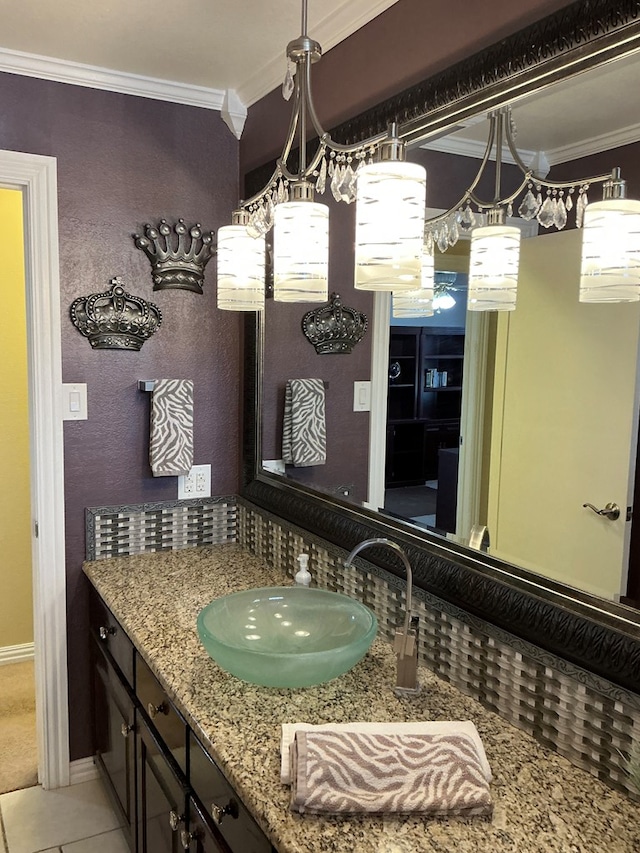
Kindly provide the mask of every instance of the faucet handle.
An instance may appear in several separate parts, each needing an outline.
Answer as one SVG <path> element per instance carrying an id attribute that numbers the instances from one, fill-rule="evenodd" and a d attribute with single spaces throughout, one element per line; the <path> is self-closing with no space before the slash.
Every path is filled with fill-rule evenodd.
<path id="1" fill-rule="evenodd" d="M 397 628 L 394 640 L 394 652 L 402 656 L 412 657 L 414 653 L 416 640 L 415 632 L 410 629 L 406 635 L 403 629 Z"/>

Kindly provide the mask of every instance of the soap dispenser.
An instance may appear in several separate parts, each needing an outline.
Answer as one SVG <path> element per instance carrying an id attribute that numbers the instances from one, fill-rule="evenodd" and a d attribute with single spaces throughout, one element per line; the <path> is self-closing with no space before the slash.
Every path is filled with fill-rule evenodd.
<path id="1" fill-rule="evenodd" d="M 311 580 L 311 575 L 308 570 L 309 555 L 305 553 L 301 553 L 297 558 L 297 560 L 299 567 L 298 571 L 295 576 L 295 584 L 309 587 Z"/>

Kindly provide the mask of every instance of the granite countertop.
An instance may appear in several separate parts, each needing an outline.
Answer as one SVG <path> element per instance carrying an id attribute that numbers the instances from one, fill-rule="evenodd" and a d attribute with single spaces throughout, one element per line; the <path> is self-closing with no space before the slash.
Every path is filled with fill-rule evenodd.
<path id="1" fill-rule="evenodd" d="M 394 695 L 395 659 L 389 643 L 377 639 L 364 659 L 350 672 L 326 684 L 299 690 L 265 688 L 244 683 L 222 671 L 201 646 L 196 631 L 196 615 L 211 599 L 240 589 L 291 582 L 239 545 L 224 545 L 109 559 L 86 563 L 85 572 L 275 847 L 281 853 L 485 853 L 638 853 L 640 849 L 640 807 L 548 749 L 421 667 L 422 693 L 417 699 L 399 699 Z M 495 805 L 493 818 L 426 818 L 417 816 L 327 817 L 294 814 L 288 809 L 289 789 L 279 782 L 279 743 L 281 722 L 303 721 L 314 723 L 361 721 L 458 720 L 473 719 L 482 738 L 494 776 L 491 788 Z"/>

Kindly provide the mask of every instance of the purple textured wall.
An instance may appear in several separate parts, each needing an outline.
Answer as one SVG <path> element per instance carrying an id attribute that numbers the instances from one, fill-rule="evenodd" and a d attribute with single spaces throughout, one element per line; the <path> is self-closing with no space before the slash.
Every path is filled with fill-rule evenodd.
<path id="1" fill-rule="evenodd" d="M 212 494 L 234 493 L 239 485 L 238 438 L 241 329 L 238 315 L 215 310 L 215 259 L 207 267 L 204 296 L 178 291 L 153 292 L 149 260 L 134 244 L 130 234 L 163 217 L 172 222 L 179 217 L 212 230 L 229 221 L 229 213 L 237 203 L 238 143 L 216 112 L 11 75 L 2 75 L 0 94 L 0 148 L 57 157 L 59 211 L 63 381 L 88 383 L 88 421 L 65 423 L 65 465 L 70 742 L 72 760 L 90 755 L 86 582 L 81 572 L 84 549 L 84 508 L 90 506 L 177 499 L 177 478 L 152 478 L 148 463 L 149 395 L 137 391 L 137 380 L 161 377 L 194 379 L 195 463 L 212 463 Z M 139 352 L 94 351 L 69 321 L 69 306 L 75 297 L 105 290 L 113 275 L 123 276 L 127 290 L 160 306 L 164 324 Z"/>

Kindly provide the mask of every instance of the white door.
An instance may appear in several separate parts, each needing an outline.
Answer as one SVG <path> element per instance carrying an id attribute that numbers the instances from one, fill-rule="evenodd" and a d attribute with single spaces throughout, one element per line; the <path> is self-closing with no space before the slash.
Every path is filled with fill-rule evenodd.
<path id="1" fill-rule="evenodd" d="M 545 235 L 522 242 L 516 311 L 498 316 L 490 456 L 488 521 L 492 554 L 579 588 L 610 599 L 618 597 L 625 587 L 628 534 L 625 509 L 632 504 L 630 468 L 635 461 L 635 437 L 637 433 L 637 362 L 640 303 L 590 305 L 578 302 L 581 232 L 571 231 Z M 582 506 L 588 502 L 600 509 L 611 501 L 621 507 L 620 519 L 612 522 Z"/>

